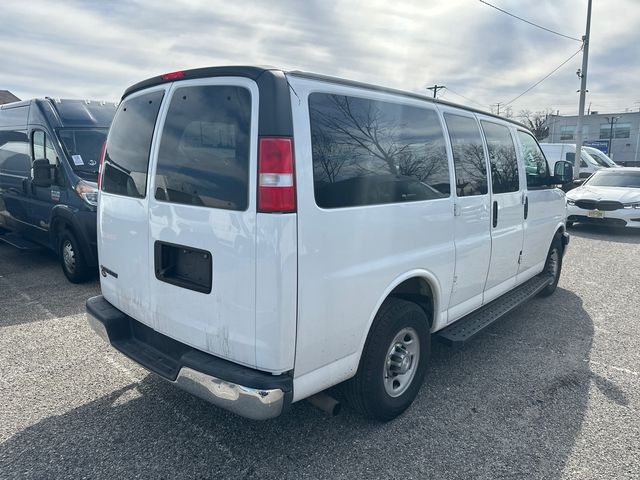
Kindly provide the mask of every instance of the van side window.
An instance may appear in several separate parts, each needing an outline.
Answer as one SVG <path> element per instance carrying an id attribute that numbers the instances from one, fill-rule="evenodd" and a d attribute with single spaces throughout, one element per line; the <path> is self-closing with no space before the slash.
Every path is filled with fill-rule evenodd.
<path id="1" fill-rule="evenodd" d="M 510 131 L 507 127 L 491 122 L 481 121 L 482 126 L 485 134 L 491 167 L 492 191 L 495 194 L 511 192 L 515 192 L 519 190 L 519 184 L 518 167 L 515 147 L 511 135 Z"/>
<path id="2" fill-rule="evenodd" d="M 483 195 L 488 193 L 488 186 L 486 160 L 480 130 L 475 118 L 467 117 L 448 113 L 444 115 L 451 143 L 455 169 L 456 191 L 458 197 L 468 196 Z"/>
<path id="3" fill-rule="evenodd" d="M 107 141 L 103 169 L 102 190 L 109 193 L 140 198 L 145 196 L 148 166 L 152 137 L 157 116 L 164 93 L 163 91 L 156 91 L 125 100 L 120 106 L 117 112 Z"/>
<path id="4" fill-rule="evenodd" d="M 155 199 L 183 204 L 233 210 L 246 210 L 248 206 L 248 196 L 251 113 L 251 95 L 248 89 L 235 86 L 196 86 L 177 89 L 173 94 L 162 133 L 155 178 Z"/>
<path id="5" fill-rule="evenodd" d="M 528 187 L 537 187 L 547 185 L 547 180 L 549 172 L 546 160 L 538 144 L 532 135 L 526 132 L 518 130 L 518 136 L 523 148 L 523 153 L 527 184 Z"/>
<path id="6" fill-rule="evenodd" d="M 55 166 L 57 163 L 57 156 L 54 148 L 45 132 L 41 130 L 34 130 L 32 136 L 33 160 L 39 160 L 44 159 L 48 160 L 50 164 Z"/>
<path id="7" fill-rule="evenodd" d="M 28 137 L 26 131 L 12 130 L 0 131 L 0 173 L 28 177 L 31 166 Z"/>
<path id="8" fill-rule="evenodd" d="M 317 205 L 323 208 L 333 208 L 440 199 L 450 195 L 450 182 L 444 135 L 437 113 L 431 109 L 361 98 L 321 93 L 314 93 L 309 96 L 309 101 L 315 197 Z"/>

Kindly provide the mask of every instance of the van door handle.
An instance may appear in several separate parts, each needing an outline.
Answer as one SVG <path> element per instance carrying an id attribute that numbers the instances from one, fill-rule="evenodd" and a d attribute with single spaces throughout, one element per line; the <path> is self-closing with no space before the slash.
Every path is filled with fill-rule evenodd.
<path id="1" fill-rule="evenodd" d="M 528 201 L 528 197 L 529 196 L 525 197 L 524 208 L 524 219 L 526 220 L 528 217 L 529 204 Z"/>
<path id="2" fill-rule="evenodd" d="M 497 201 L 494 201 L 493 204 L 493 226 L 494 228 L 497 227 L 498 221 L 498 205 Z"/>

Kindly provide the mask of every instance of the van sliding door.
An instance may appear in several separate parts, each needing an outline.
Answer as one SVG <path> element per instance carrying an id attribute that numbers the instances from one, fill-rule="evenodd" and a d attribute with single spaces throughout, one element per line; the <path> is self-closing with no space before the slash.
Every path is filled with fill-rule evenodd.
<path id="1" fill-rule="evenodd" d="M 455 170 L 455 204 L 454 211 L 456 260 L 455 265 L 455 274 L 449 306 L 449 322 L 457 319 L 482 305 L 483 293 L 491 257 L 491 202 L 488 186 L 488 166 L 479 125 L 474 116 L 457 110 L 441 107 L 444 113 L 445 122 L 448 130 Z"/>
<path id="2" fill-rule="evenodd" d="M 480 119 L 485 138 L 490 163 L 491 183 L 492 224 L 491 228 L 492 246 L 491 261 L 484 294 L 484 304 L 492 300 L 514 287 L 522 254 L 524 234 L 524 205 L 526 197 L 526 186 L 521 184 L 515 145 L 511 130 L 508 126 L 498 123 L 492 119 Z"/>

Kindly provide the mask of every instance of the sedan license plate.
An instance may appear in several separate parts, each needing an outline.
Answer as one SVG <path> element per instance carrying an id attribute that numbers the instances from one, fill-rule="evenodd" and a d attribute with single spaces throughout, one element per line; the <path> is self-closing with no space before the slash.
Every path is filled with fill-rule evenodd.
<path id="1" fill-rule="evenodd" d="M 604 212 L 599 210 L 590 210 L 588 213 L 588 217 L 592 218 L 596 218 L 600 219 L 604 218 Z"/>

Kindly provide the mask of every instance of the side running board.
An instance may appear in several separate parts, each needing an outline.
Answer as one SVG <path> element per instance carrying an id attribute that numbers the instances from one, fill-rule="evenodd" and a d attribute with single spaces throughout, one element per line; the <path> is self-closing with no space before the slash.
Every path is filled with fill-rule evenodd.
<path id="1" fill-rule="evenodd" d="M 23 237 L 17 234 L 11 233 L 0 234 L 0 240 L 1 241 L 21 250 L 37 250 L 42 248 L 42 246 Z"/>
<path id="2" fill-rule="evenodd" d="M 553 280 L 551 276 L 536 276 L 486 305 L 449 325 L 435 334 L 436 339 L 451 346 L 460 347 L 484 329 L 539 293 Z"/>

